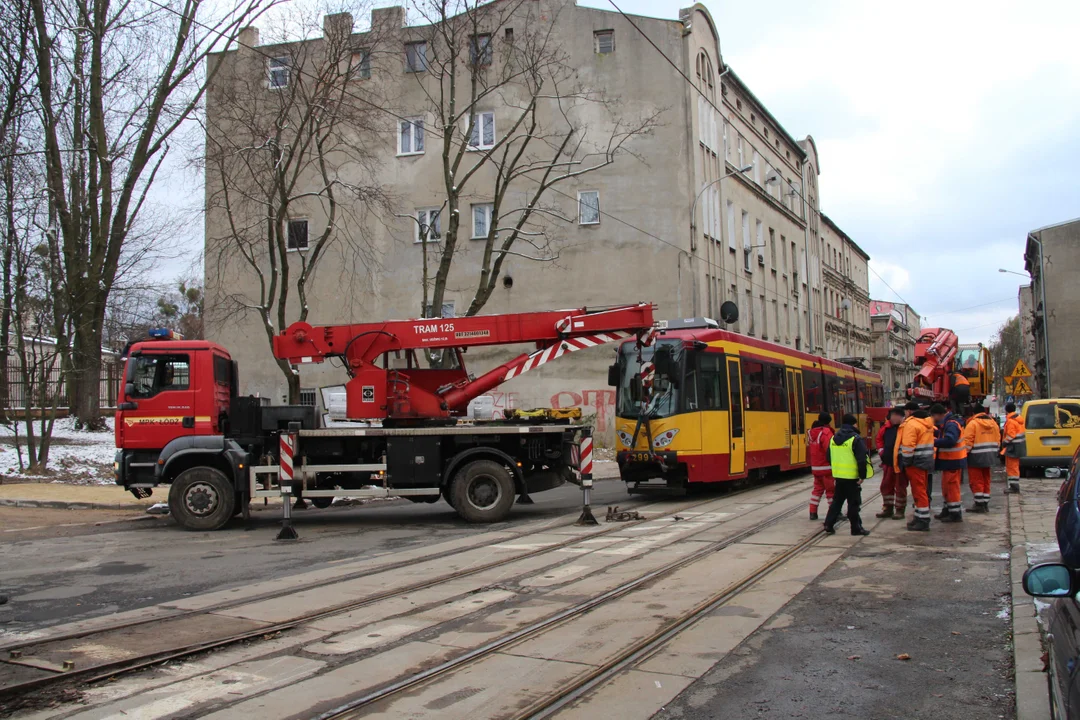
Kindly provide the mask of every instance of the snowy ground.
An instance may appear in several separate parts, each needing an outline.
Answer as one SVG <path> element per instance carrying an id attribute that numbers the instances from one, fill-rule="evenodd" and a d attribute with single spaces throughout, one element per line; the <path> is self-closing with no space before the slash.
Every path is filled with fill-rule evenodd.
<path id="1" fill-rule="evenodd" d="M 115 452 L 115 443 L 111 419 L 107 420 L 110 429 L 104 432 L 92 433 L 74 430 L 72 419 L 64 418 L 56 420 L 53 432 L 46 475 L 32 475 L 20 470 L 18 455 L 15 446 L 15 436 L 11 427 L 0 426 L 0 481 L 4 478 L 41 481 L 45 480 L 77 484 L 113 484 L 112 464 Z M 26 465 L 25 442 L 25 424 L 18 425 L 19 443 L 23 451 L 23 465 Z M 35 434 L 39 426 L 35 422 Z"/>

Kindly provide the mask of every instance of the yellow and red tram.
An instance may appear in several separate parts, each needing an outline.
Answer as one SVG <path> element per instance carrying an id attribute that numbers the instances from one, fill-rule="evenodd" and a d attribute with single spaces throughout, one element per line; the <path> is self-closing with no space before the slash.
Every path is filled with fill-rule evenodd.
<path id="1" fill-rule="evenodd" d="M 822 411 L 833 415 L 835 428 L 846 412 L 858 416 L 861 433 L 869 439 L 874 419 L 882 414 L 868 410 L 884 407 L 884 394 L 879 374 L 762 340 L 704 325 L 660 331 L 653 346 L 638 348 L 634 340 L 621 345 L 609 379 L 616 388 L 616 439 L 621 476 L 631 487 L 659 485 L 671 488 L 748 478 L 771 472 L 809 467 L 805 434 Z M 654 369 L 653 386 L 643 408 L 642 365 L 651 363 Z M 652 451 L 647 441 L 651 433 Z"/>

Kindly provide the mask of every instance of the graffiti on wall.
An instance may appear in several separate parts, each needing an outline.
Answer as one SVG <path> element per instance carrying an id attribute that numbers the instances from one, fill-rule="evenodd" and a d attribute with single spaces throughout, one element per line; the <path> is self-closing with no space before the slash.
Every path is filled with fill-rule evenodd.
<path id="1" fill-rule="evenodd" d="M 492 392 L 487 394 L 493 399 L 493 418 L 501 418 L 505 417 L 505 411 L 511 409 L 515 409 L 519 407 L 519 397 L 517 392 Z"/>
<path id="2" fill-rule="evenodd" d="M 595 428 L 597 432 L 604 433 L 614 418 L 615 402 L 615 390 L 609 389 L 576 391 L 562 390 L 551 396 L 550 403 L 552 408 L 564 409 L 577 407 L 581 408 L 583 414 L 596 414 Z"/>

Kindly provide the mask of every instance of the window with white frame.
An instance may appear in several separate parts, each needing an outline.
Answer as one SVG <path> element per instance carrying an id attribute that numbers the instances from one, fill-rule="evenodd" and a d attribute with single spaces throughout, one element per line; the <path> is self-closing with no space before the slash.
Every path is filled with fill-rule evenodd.
<path id="1" fill-rule="evenodd" d="M 289 86 L 290 74 L 290 59 L 287 57 L 276 57 L 268 59 L 268 87 L 271 89 L 283 89 Z"/>
<path id="2" fill-rule="evenodd" d="M 413 42 L 405 44 L 406 62 L 406 72 L 414 73 L 423 72 L 428 69 L 427 42 Z"/>
<path id="3" fill-rule="evenodd" d="M 474 65 L 490 65 L 492 61 L 491 34 L 478 34 L 471 37 L 470 48 L 470 62 Z"/>
<path id="4" fill-rule="evenodd" d="M 762 185 L 761 168 L 761 159 L 757 151 L 754 151 L 753 156 L 753 179 L 756 184 Z"/>
<path id="5" fill-rule="evenodd" d="M 305 219 L 294 219 L 289 221 L 288 225 L 287 240 L 287 249 L 291 251 L 307 250 L 309 241 L 308 234 L 308 221 Z"/>
<path id="6" fill-rule="evenodd" d="M 353 72 L 353 77 L 361 79 L 370 79 L 371 75 L 371 54 L 369 49 L 361 49 L 356 51 L 352 55 L 351 61 Z"/>
<path id="7" fill-rule="evenodd" d="M 441 236 L 441 221 L 439 208 L 425 208 L 416 210 L 416 232 L 415 243 L 430 242 L 436 242 L 440 240 Z"/>
<path id="8" fill-rule="evenodd" d="M 613 30 L 594 31 L 594 45 L 596 54 L 609 54 L 614 52 L 614 35 Z"/>
<path id="9" fill-rule="evenodd" d="M 727 225 L 728 245 L 731 250 L 734 251 L 736 247 L 735 218 L 735 209 L 732 201 L 728 200 L 727 203 Z"/>
<path id="10" fill-rule="evenodd" d="M 422 117 L 416 117 L 399 120 L 398 145 L 398 155 L 422 154 L 424 150 L 424 121 Z"/>
<path id="11" fill-rule="evenodd" d="M 494 112 L 480 112 L 473 116 L 473 125 L 469 141 L 469 148 L 479 150 L 489 149 L 493 147 L 495 143 L 495 125 Z"/>
<path id="12" fill-rule="evenodd" d="M 579 224 L 583 225 L 600 224 L 600 215 L 599 192 L 594 190 L 582 191 L 578 193 L 579 217 Z"/>
<path id="13" fill-rule="evenodd" d="M 486 239 L 492 226 L 493 204 L 490 203 L 472 204 L 472 239 Z"/>
<path id="14" fill-rule="evenodd" d="M 742 227 L 743 243 L 744 269 L 748 272 L 752 272 L 752 268 L 750 260 L 751 251 L 750 224 L 749 215 L 747 211 L 742 211 Z"/>
<path id="15" fill-rule="evenodd" d="M 755 220 L 755 239 L 756 237 L 755 247 L 758 263 L 760 265 L 764 265 L 764 250 L 763 225 L 760 220 Z"/>

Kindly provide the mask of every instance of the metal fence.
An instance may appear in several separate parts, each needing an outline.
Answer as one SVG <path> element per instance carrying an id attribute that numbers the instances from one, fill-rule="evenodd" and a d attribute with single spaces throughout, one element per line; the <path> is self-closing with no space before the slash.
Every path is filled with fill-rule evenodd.
<path id="1" fill-rule="evenodd" d="M 44 368 L 36 369 L 28 387 L 24 380 L 19 358 L 9 355 L 7 363 L 8 375 L 5 397 L 2 402 L 7 409 L 41 409 L 41 378 Z M 63 377 L 58 362 L 49 371 L 45 380 L 45 407 L 51 408 L 54 402 L 58 407 L 66 410 L 72 405 L 71 384 Z M 100 407 L 104 410 L 116 409 L 118 385 L 122 372 L 122 362 L 109 358 L 103 363 L 100 381 Z"/>

